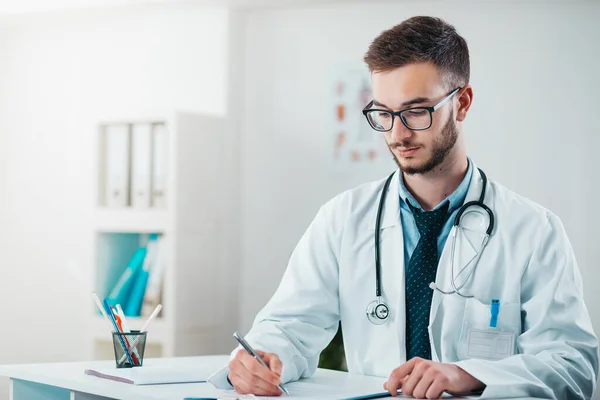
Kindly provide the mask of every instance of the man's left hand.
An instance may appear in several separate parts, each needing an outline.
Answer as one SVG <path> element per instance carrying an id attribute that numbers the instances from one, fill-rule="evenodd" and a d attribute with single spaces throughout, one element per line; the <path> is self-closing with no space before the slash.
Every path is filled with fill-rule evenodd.
<path id="1" fill-rule="evenodd" d="M 396 396 L 398 389 L 401 389 L 403 394 L 417 398 L 435 399 L 440 398 L 443 392 L 459 394 L 482 389 L 486 386 L 481 382 L 456 365 L 436 362 L 415 357 L 393 371 L 388 380 L 384 385 L 385 390 L 389 391 L 392 396 Z"/>

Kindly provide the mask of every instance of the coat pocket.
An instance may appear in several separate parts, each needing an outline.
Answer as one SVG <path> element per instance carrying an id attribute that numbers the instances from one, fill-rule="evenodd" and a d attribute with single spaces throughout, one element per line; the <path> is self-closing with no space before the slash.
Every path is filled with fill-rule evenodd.
<path id="1" fill-rule="evenodd" d="M 460 360 L 475 358 L 493 360 L 498 360 L 516 354 L 516 341 L 521 329 L 521 307 L 519 303 L 510 303 L 504 304 L 500 303 L 495 327 L 491 322 L 492 316 L 492 309 L 490 303 L 484 303 L 475 298 L 469 298 L 466 302 L 466 307 L 461 328 L 458 346 L 458 355 Z"/>

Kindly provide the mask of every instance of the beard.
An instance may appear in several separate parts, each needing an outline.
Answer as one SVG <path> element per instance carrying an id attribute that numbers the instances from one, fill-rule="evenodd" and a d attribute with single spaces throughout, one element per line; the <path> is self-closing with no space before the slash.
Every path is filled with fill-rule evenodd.
<path id="1" fill-rule="evenodd" d="M 396 157 L 391 148 L 397 146 L 410 147 L 413 145 L 407 140 L 397 143 L 388 146 L 396 163 L 402 172 L 408 175 L 419 174 L 424 174 L 431 171 L 440 165 L 445 160 L 457 141 L 458 135 L 458 130 L 454 121 L 452 112 L 444 126 L 441 132 L 440 138 L 432 142 L 431 156 L 420 165 L 410 166 L 401 164 L 400 160 Z"/>

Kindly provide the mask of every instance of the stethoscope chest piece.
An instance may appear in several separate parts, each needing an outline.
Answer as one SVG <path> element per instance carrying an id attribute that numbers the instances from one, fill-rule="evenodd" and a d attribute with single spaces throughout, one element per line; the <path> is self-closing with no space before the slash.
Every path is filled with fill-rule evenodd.
<path id="1" fill-rule="evenodd" d="M 369 321 L 376 325 L 380 325 L 386 322 L 388 318 L 389 314 L 389 308 L 386 303 L 385 303 L 378 298 L 369 304 L 366 311 L 367 317 Z"/>

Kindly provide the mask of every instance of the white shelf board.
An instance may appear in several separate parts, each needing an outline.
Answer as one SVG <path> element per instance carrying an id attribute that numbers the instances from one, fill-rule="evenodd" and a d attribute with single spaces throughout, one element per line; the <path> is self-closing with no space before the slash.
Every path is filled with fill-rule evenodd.
<path id="1" fill-rule="evenodd" d="M 142 232 L 144 233 L 163 232 L 168 229 L 169 221 L 169 214 L 167 210 L 163 209 L 144 209 L 124 208 L 120 209 L 112 208 L 100 208 L 96 210 L 94 223 L 96 232 Z"/>
<path id="2" fill-rule="evenodd" d="M 170 331 L 168 328 L 168 321 L 161 318 L 157 318 L 151 323 L 147 334 L 146 343 L 165 345 L 169 340 Z M 95 315 L 91 317 L 90 325 L 91 333 L 94 340 L 112 342 L 112 331 L 102 315 Z M 148 317 L 128 317 L 127 321 L 130 329 L 135 330 L 140 330 Z"/>

